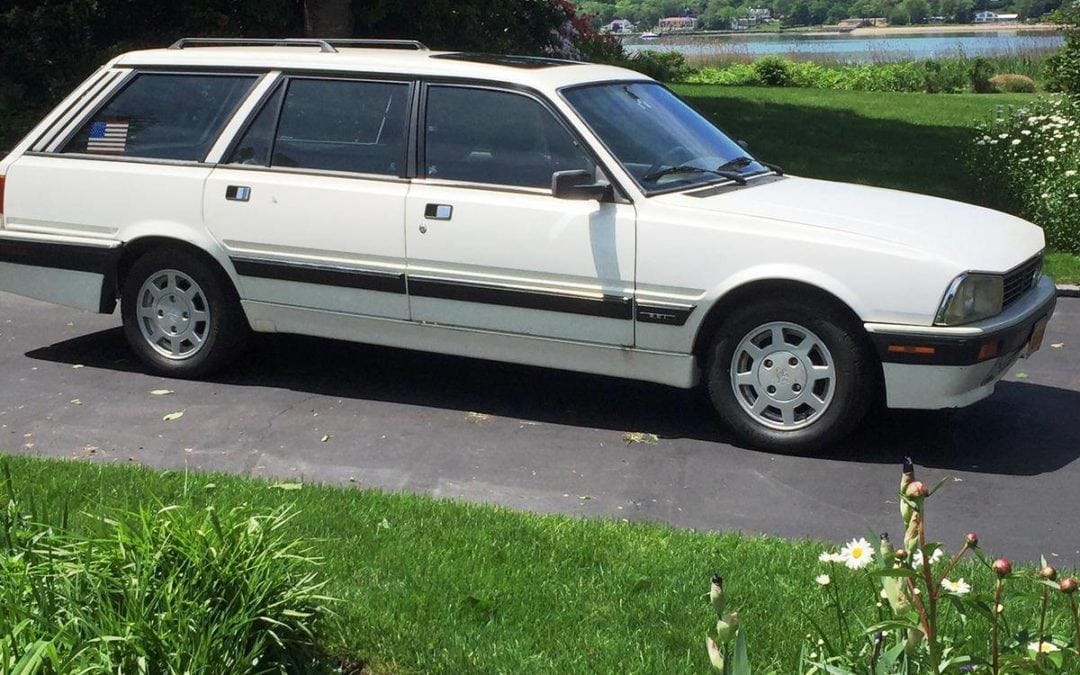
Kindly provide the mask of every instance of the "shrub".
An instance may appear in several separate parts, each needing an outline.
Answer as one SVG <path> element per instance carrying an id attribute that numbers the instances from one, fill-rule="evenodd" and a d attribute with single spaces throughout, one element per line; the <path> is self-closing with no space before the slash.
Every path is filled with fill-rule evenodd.
<path id="1" fill-rule="evenodd" d="M 686 79 L 692 71 L 688 65 L 684 55 L 677 51 L 652 51 L 644 50 L 636 53 L 623 61 L 620 65 L 634 70 L 660 81 L 667 82 L 680 82 Z"/>
<path id="2" fill-rule="evenodd" d="M 981 57 L 977 57 L 971 61 L 970 77 L 972 88 L 975 93 L 992 93 L 995 89 L 990 80 L 994 73 L 993 65 L 985 58 Z"/>
<path id="3" fill-rule="evenodd" d="M 989 82 L 996 91 L 1010 93 L 1034 93 L 1036 90 L 1035 82 L 1029 77 L 1023 75 L 1013 74 L 999 74 L 991 78 Z"/>
<path id="4" fill-rule="evenodd" d="M 1064 44 L 1055 54 L 1048 58 L 1044 66 L 1044 73 L 1048 90 L 1070 93 L 1080 93 L 1080 30 L 1071 30 L 1066 35 Z"/>
<path id="5" fill-rule="evenodd" d="M 0 513 L 0 672 L 55 673 L 81 672 L 180 673 L 190 672 L 269 673 L 327 672 L 330 665 L 318 640 L 327 611 L 306 547 L 283 536 L 291 515 L 286 509 L 262 516 L 239 509 L 220 514 L 214 510 L 173 507 L 118 514 L 99 523 L 101 535 L 89 538 L 36 522 L 12 499 Z M 38 668 L 20 669 L 28 660 L 39 659 Z"/>
<path id="6" fill-rule="evenodd" d="M 763 86 L 777 86 L 782 87 L 794 85 L 792 62 L 783 58 L 774 56 L 766 56 L 755 61 L 753 67 L 759 81 Z"/>
<path id="7" fill-rule="evenodd" d="M 970 171 L 977 179 L 980 198 L 984 203 L 1031 220 L 1043 228 L 1050 248 L 1080 254 L 1080 99 L 1069 96 L 1057 96 L 1052 98 L 1041 98 L 1021 108 L 1000 107 L 994 117 L 978 126 L 978 132 L 966 160 Z"/>

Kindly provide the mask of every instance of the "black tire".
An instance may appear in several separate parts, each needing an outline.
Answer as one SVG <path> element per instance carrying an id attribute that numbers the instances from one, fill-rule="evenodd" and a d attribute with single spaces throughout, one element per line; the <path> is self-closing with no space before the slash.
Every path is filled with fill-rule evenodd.
<path id="1" fill-rule="evenodd" d="M 714 335 L 708 352 L 706 383 L 711 402 L 727 426 L 744 442 L 752 447 L 787 453 L 811 453 L 834 445 L 852 432 L 879 398 L 881 369 L 860 325 L 830 303 L 788 295 L 779 295 L 733 311 Z M 791 341 L 799 339 L 800 329 L 807 332 L 809 344 L 819 344 L 804 359 L 801 344 L 792 347 Z M 832 379 L 813 380 L 826 370 L 831 359 Z M 818 410 L 803 402 L 812 394 Z M 779 345 L 775 340 L 777 326 L 784 337 Z M 764 410 L 754 411 L 760 395 Z M 762 345 L 757 359 L 750 348 Z M 738 384 L 734 371 L 743 374 Z M 785 407 L 793 417 L 783 417 Z"/>
<path id="2" fill-rule="evenodd" d="M 125 336 L 133 352 L 154 373 L 179 378 L 196 378 L 204 376 L 228 364 L 242 349 L 251 331 L 232 284 L 217 266 L 197 255 L 179 248 L 163 248 L 150 251 L 137 259 L 126 274 L 121 291 L 121 312 Z M 152 279 L 158 292 L 147 287 Z"/>

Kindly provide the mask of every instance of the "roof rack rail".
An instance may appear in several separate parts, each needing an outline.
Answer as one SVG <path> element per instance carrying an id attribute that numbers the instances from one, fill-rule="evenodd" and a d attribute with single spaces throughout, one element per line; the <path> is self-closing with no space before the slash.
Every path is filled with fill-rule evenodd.
<path id="1" fill-rule="evenodd" d="M 395 49 L 412 49 L 420 51 L 431 51 L 424 43 L 416 40 L 396 39 L 364 39 L 325 39 L 323 40 L 333 46 L 352 47 L 381 47 Z"/>
<path id="2" fill-rule="evenodd" d="M 171 49 L 182 49 L 194 46 L 284 46 L 311 47 L 319 47 L 321 52 L 337 52 L 333 45 L 326 40 L 306 38 L 267 39 L 241 38 L 181 38 L 168 47 Z"/>
<path id="3" fill-rule="evenodd" d="M 409 49 L 421 51 L 430 51 L 427 46 L 417 40 L 383 39 L 334 39 L 300 38 L 267 39 L 257 38 L 196 38 L 188 37 L 177 40 L 168 49 L 181 49 L 198 46 L 280 46 L 319 47 L 321 52 L 337 52 L 336 47 L 365 47 L 397 49 Z"/>

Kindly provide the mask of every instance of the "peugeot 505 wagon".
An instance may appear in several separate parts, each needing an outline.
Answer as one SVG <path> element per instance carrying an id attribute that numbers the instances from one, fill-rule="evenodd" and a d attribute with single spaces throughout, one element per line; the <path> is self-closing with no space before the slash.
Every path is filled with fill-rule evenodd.
<path id="1" fill-rule="evenodd" d="M 433 51 L 411 41 L 219 40 L 188 38 L 165 49 L 131 52 L 113 59 L 78 87 L 0 163 L 0 290 L 109 314 L 119 302 L 126 339 L 147 368 L 172 377 L 199 377 L 230 361 L 251 331 L 295 333 L 644 380 L 688 389 L 702 381 L 722 420 L 746 443 L 800 452 L 832 444 L 853 429 L 873 406 L 932 409 L 965 406 L 988 396 L 1014 361 L 1038 349 L 1055 301 L 1054 285 L 1041 274 L 1044 242 L 1040 228 L 1009 215 L 960 203 L 889 190 L 793 177 L 758 159 L 661 84 L 629 70 L 549 59 Z"/>

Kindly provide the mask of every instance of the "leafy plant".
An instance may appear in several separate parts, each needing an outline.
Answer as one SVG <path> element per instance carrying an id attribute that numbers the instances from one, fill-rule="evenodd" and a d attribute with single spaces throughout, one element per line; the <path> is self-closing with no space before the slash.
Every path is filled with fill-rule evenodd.
<path id="1" fill-rule="evenodd" d="M 67 530 L 65 513 L 54 526 L 25 510 L 7 475 L 8 499 L 0 513 L 0 671 L 24 674 L 88 672 L 174 673 L 197 672 L 263 673 L 304 673 L 329 671 L 330 663 L 320 643 L 329 609 L 313 568 L 316 562 L 303 544 L 285 537 L 285 528 L 295 514 L 287 509 L 256 515 L 241 507 L 220 513 L 211 507 L 200 509 L 175 507 L 113 513 L 97 521 L 98 533 L 81 535 Z"/>
<path id="2" fill-rule="evenodd" d="M 1010 93 L 1034 93 L 1036 90 L 1036 84 L 1031 78 L 1023 75 L 1013 74 L 997 74 L 988 81 L 995 91 Z"/>

